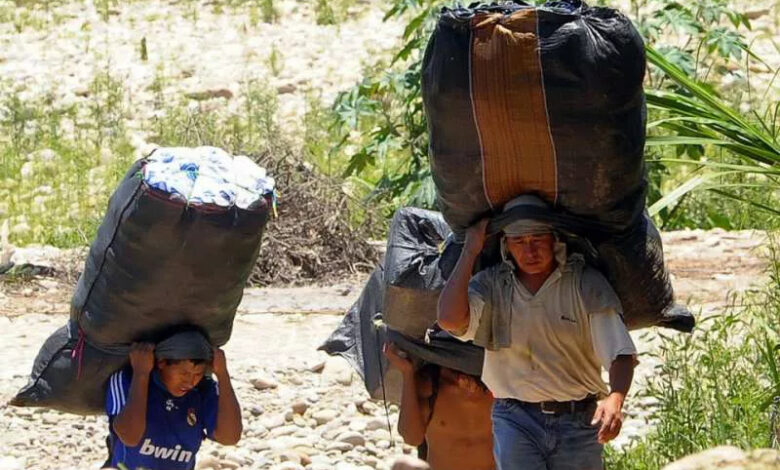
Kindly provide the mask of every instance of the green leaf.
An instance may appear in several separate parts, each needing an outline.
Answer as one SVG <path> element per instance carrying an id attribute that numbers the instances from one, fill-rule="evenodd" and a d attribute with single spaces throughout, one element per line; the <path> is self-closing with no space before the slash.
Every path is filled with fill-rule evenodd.
<path id="1" fill-rule="evenodd" d="M 678 201 L 682 196 L 715 179 L 720 178 L 729 174 L 733 174 L 735 172 L 712 172 L 710 173 L 698 174 L 683 183 L 657 201 L 648 208 L 648 212 L 652 217 L 663 209 L 668 207 Z"/>

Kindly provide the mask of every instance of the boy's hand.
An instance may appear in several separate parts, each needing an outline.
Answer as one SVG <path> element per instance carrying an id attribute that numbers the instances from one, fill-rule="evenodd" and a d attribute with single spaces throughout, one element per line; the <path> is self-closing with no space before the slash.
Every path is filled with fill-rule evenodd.
<path id="1" fill-rule="evenodd" d="M 220 348 L 215 347 L 213 350 L 212 369 L 214 373 L 218 378 L 224 376 L 227 372 L 226 357 L 224 351 Z"/>
<path id="2" fill-rule="evenodd" d="M 404 375 L 410 374 L 414 372 L 414 368 L 410 359 L 401 356 L 401 351 L 393 342 L 388 342 L 384 344 L 383 351 L 389 362 L 399 370 Z"/>
<path id="3" fill-rule="evenodd" d="M 134 373 L 148 375 L 153 370 L 155 363 L 154 351 L 155 345 L 150 343 L 132 343 L 129 355 L 130 362 Z"/>

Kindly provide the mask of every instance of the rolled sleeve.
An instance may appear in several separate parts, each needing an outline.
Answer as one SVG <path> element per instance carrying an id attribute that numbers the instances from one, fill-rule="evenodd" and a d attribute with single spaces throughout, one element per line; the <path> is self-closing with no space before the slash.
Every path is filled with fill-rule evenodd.
<path id="1" fill-rule="evenodd" d="M 619 356 L 624 355 L 637 356 L 637 351 L 632 339 L 618 311 L 613 310 L 611 311 L 603 311 L 590 315 L 590 323 L 592 340 L 594 349 L 605 370 L 609 370 L 613 362 Z"/>

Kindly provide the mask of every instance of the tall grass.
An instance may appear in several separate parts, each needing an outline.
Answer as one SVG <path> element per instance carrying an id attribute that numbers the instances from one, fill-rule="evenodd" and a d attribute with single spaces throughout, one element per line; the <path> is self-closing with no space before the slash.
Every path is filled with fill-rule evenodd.
<path id="1" fill-rule="evenodd" d="M 658 363 L 649 380 L 633 400 L 652 404 L 649 419 L 652 431 L 621 450 L 609 448 L 607 454 L 607 468 L 626 470 L 655 470 L 685 455 L 720 445 L 732 445 L 744 448 L 763 448 L 772 446 L 774 434 L 771 424 L 773 399 L 780 396 L 780 333 L 776 327 L 780 318 L 780 259 L 775 239 L 769 268 L 770 280 L 766 286 L 743 296 L 722 314 L 702 320 L 696 332 L 691 335 L 676 334 L 669 337 L 657 332 L 660 342 L 655 353 L 643 359 Z"/>
<path id="2" fill-rule="evenodd" d="M 8 220 L 11 229 L 10 242 L 17 245 L 40 243 L 64 247 L 83 246 L 90 242 L 102 217 L 108 198 L 131 163 L 142 155 L 127 125 L 129 114 L 128 97 L 119 79 L 106 70 L 97 72 L 87 88 L 86 96 L 71 105 L 56 104 L 54 89 L 50 95 L 30 97 L 10 83 L 0 83 L 0 222 Z M 287 155 L 292 149 L 277 120 L 277 96 L 275 90 L 258 81 L 244 83 L 235 106 L 225 100 L 194 101 L 183 98 L 176 100 L 165 96 L 166 80 L 161 70 L 150 88 L 156 95 L 154 116 L 136 124 L 143 129 L 147 141 L 164 146 L 215 145 L 234 153 L 261 156 L 270 154 Z"/>
<path id="3" fill-rule="evenodd" d="M 122 123 L 126 114 L 126 101 L 121 83 L 107 72 L 98 72 L 88 88 L 89 106 L 79 108 L 76 104 L 55 106 L 53 96 L 28 98 L 9 83 L 0 84 L 0 216 L 10 220 L 12 242 L 16 244 L 43 243 L 64 246 L 84 245 L 90 239 L 114 184 L 133 158 L 134 152 Z"/>
<path id="4" fill-rule="evenodd" d="M 196 102 L 185 100 L 165 104 L 153 118 L 143 125 L 150 141 L 166 146 L 191 146 L 210 145 L 223 148 L 232 154 L 261 155 L 277 152 L 284 152 L 289 149 L 289 145 L 277 119 L 278 104 L 276 91 L 269 87 L 263 81 L 249 81 L 242 85 L 240 106 L 236 109 L 231 108 L 228 103 Z"/>

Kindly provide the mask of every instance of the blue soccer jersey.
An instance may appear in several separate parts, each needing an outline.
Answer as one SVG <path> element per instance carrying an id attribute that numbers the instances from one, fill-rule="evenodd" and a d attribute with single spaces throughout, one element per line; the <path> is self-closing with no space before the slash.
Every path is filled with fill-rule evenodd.
<path id="1" fill-rule="evenodd" d="M 109 418 L 110 436 L 109 441 L 110 453 L 110 466 L 117 467 L 121 464 L 131 470 L 142 468 L 150 470 L 189 470 L 195 467 L 196 456 L 202 441 L 206 437 L 212 438 L 216 422 L 218 403 L 218 392 L 216 382 L 209 378 L 204 378 L 199 385 L 180 398 L 172 396 L 163 385 L 156 370 L 152 374 L 149 385 L 145 433 L 138 446 L 132 447 L 124 445 L 113 430 L 113 418 L 120 413 L 126 404 L 129 395 L 132 373 L 131 368 L 126 368 L 110 376 L 106 398 L 106 411 Z"/>

